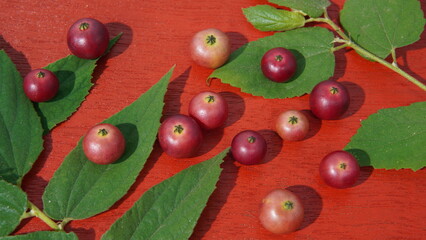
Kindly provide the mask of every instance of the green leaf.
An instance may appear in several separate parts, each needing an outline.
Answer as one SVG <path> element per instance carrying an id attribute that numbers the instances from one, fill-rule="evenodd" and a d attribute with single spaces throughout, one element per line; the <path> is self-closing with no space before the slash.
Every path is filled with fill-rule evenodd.
<path id="1" fill-rule="evenodd" d="M 73 55 L 70 55 L 44 67 L 53 72 L 57 77 L 60 83 L 60 87 L 56 96 L 51 100 L 47 102 L 36 103 L 36 107 L 42 120 L 42 124 L 45 132 L 45 134 L 58 124 L 65 120 L 75 112 L 88 94 L 91 87 L 93 85 L 91 81 L 92 74 L 96 66 L 96 62 L 100 59 L 82 59 Z M 121 36 L 121 33 L 110 41 L 108 49 L 105 54 L 109 51 L 112 46 L 118 41 Z"/>
<path id="2" fill-rule="evenodd" d="M 284 6 L 293 9 L 301 11 L 305 13 L 309 16 L 313 18 L 316 18 L 322 16 L 326 8 L 330 5 L 330 1 L 328 0 L 269 0 L 269 2 L 276 4 L 280 6 Z"/>
<path id="3" fill-rule="evenodd" d="M 68 233 L 63 232 L 45 231 L 37 231 L 39 232 L 34 232 L 22 235 L 0 237 L 0 240 L 78 240 L 78 238 L 76 234 L 72 232 Z"/>
<path id="4" fill-rule="evenodd" d="M 174 66 L 160 81 L 133 103 L 103 122 L 117 126 L 123 134 L 126 140 L 126 149 L 124 154 L 116 163 L 105 165 L 98 165 L 88 160 L 83 151 L 81 138 L 78 144 L 66 157 L 63 162 L 50 181 L 43 196 L 44 210 L 52 219 L 82 219 L 90 217 L 106 210 L 125 194 L 133 183 L 144 165 L 152 150 L 160 123 L 164 102 L 164 97 Z"/>
<path id="5" fill-rule="evenodd" d="M 331 32 L 324 28 L 318 27 L 312 27 L 297 29 L 285 32 L 279 32 L 272 36 L 265 37 L 249 43 L 243 46 L 232 53 L 227 63 L 213 72 L 208 78 L 219 78 L 223 82 L 239 88 L 244 92 L 257 96 L 262 96 L 265 98 L 288 98 L 309 93 L 316 84 L 331 77 L 334 73 L 335 61 L 334 55 L 331 49 L 334 36 Z M 268 80 L 263 74 L 261 70 L 260 63 L 263 56 L 267 51 L 276 47 L 283 47 L 289 49 L 295 56 L 297 60 L 297 71 L 290 81 L 283 83 L 279 83 Z"/>
<path id="6" fill-rule="evenodd" d="M 363 121 L 361 126 L 358 131 L 344 149 L 354 155 L 358 160 L 361 166 L 372 166 L 376 168 L 395 169 L 410 168 L 415 171 L 420 169 L 426 165 L 426 102 L 420 102 L 404 107 L 392 108 L 379 110 L 377 114 L 373 114 Z"/>
<path id="7" fill-rule="evenodd" d="M 424 29 L 425 19 L 419 1 L 415 0 L 347 0 L 340 14 L 340 20 L 344 28 L 353 40 L 361 46 L 381 58 L 385 58 L 391 53 L 393 49 L 405 46 L 415 42 L 420 39 L 420 36 Z"/>
<path id="8" fill-rule="evenodd" d="M 124 239 L 159 239 L 163 240 L 172 239 L 188 239 L 191 235 L 199 217 L 216 185 L 220 175 L 221 171 L 220 165 L 230 148 L 228 148 L 211 159 L 192 166 L 182 171 L 148 190 L 134 205 L 134 206 L 112 225 L 110 229 L 102 237 L 103 240 Z"/>
<path id="9" fill-rule="evenodd" d="M 42 129 L 39 118 L 31 102 L 24 93 L 22 85 L 24 81 L 13 63 L 4 51 L 0 49 L 0 178 L 8 182 L 15 184 L 19 184 L 25 174 L 29 171 L 43 149 Z"/>
<path id="10" fill-rule="evenodd" d="M 297 12 L 293 12 L 284 10 L 280 10 L 273 7 L 269 5 L 259 5 L 257 6 L 251 7 L 243 9 L 243 12 L 248 21 L 257 29 L 263 31 L 284 31 L 293 29 L 303 27 L 305 23 L 305 19 L 304 16 Z"/>
<path id="11" fill-rule="evenodd" d="M 18 187 L 2 180 L 0 180 L 0 236 L 4 236 L 10 234 L 19 224 L 21 220 L 21 216 L 26 212 L 27 208 L 27 197 L 25 193 Z"/>

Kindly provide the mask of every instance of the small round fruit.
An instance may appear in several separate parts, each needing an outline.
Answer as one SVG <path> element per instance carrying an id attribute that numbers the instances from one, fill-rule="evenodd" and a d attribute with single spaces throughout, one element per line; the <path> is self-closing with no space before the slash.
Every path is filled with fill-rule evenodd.
<path id="1" fill-rule="evenodd" d="M 321 82 L 315 86 L 310 95 L 310 108 L 313 114 L 319 118 L 325 120 L 331 120 L 340 118 L 344 114 L 348 108 L 350 99 L 349 98 L 349 94 L 347 90 L 341 83 L 335 81 L 329 80 Z"/>
<path id="2" fill-rule="evenodd" d="M 48 70 L 44 69 L 35 69 L 28 73 L 25 77 L 23 83 L 23 88 L 25 93 L 30 100 L 36 102 L 44 102 L 50 100 L 55 97 L 59 89 L 59 82 L 55 74 Z"/>
<path id="3" fill-rule="evenodd" d="M 360 174 L 360 168 L 358 163 L 355 157 L 348 152 L 339 150 L 331 153 L 324 157 L 321 162 L 319 167 L 320 175 L 324 182 L 330 186 L 337 188 L 346 188 L 350 187 L 354 185 L 358 179 Z"/>
<path id="4" fill-rule="evenodd" d="M 112 163 L 118 160 L 123 154 L 125 150 L 125 139 L 123 135 L 119 129 L 113 125 L 104 123 L 96 125 L 89 130 L 86 134 L 83 140 L 83 150 L 87 158 L 94 163 L 103 165 Z"/>
<path id="5" fill-rule="evenodd" d="M 228 106 L 226 100 L 219 94 L 212 92 L 201 92 L 192 98 L 189 104 L 189 115 L 196 120 L 200 127 L 207 130 L 211 130 L 222 126 L 225 122 L 228 116 Z"/>
<path id="6" fill-rule="evenodd" d="M 193 36 L 190 46 L 190 53 L 193 60 L 199 65 L 208 68 L 214 69 L 219 67 L 223 65 L 228 59 L 231 52 L 231 48 L 229 39 L 225 33 L 220 30 L 214 28 L 211 28 L 200 31 Z"/>
<path id="7" fill-rule="evenodd" d="M 246 130 L 237 134 L 233 139 L 231 145 L 231 151 L 234 159 L 239 162 L 246 165 L 250 165 L 260 163 L 264 158 L 266 154 L 267 149 L 267 145 L 265 140 L 260 134 L 255 131 L 250 130 Z"/>
<path id="8" fill-rule="evenodd" d="M 95 19 L 89 18 L 84 18 L 77 21 L 69 28 L 67 36 L 67 40 L 68 46 L 71 52 L 76 56 L 80 58 L 87 59 L 95 59 L 101 56 L 106 50 L 108 46 L 109 42 L 109 33 L 107 29 L 104 24 L 99 21 Z"/>
<path id="9" fill-rule="evenodd" d="M 290 233 L 296 231 L 300 227 L 304 217 L 304 208 L 298 196 L 292 192 L 288 190 L 284 189 L 275 189 L 266 195 L 263 200 L 261 205 L 259 219 L 262 225 L 268 230 L 273 233 L 277 234 L 281 234 Z"/>
<path id="10" fill-rule="evenodd" d="M 198 150 L 201 145 L 203 137 L 202 134 L 201 129 L 195 120 L 188 116 L 179 114 L 167 118 L 161 125 L 159 129 L 158 136 L 159 142 L 164 152 L 170 156 L 176 158 L 185 158 L 192 157 L 196 154 Z"/>
<path id="11" fill-rule="evenodd" d="M 264 75 L 269 79 L 276 82 L 285 82 L 291 79 L 297 69 L 297 62 L 295 57 L 291 51 L 281 47 L 273 48 L 266 52 L 262 58 L 261 63 L 261 68 Z"/>
<path id="12" fill-rule="evenodd" d="M 280 114 L 276 122 L 276 130 L 279 135 L 283 140 L 290 141 L 299 141 L 305 138 L 309 131 L 309 121 L 307 117 L 302 112 L 295 110 L 289 110 Z"/>

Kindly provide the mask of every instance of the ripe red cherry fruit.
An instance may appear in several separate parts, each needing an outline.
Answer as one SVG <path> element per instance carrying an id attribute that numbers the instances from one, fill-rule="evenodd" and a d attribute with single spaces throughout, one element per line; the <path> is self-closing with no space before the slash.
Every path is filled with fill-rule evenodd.
<path id="1" fill-rule="evenodd" d="M 281 234 L 290 233 L 296 231 L 300 227 L 304 217 L 304 208 L 299 197 L 291 191 L 284 189 L 275 189 L 266 195 L 263 200 L 261 205 L 259 219 L 262 225 L 268 230 L 273 233 L 277 234 Z"/>
<path id="2" fill-rule="evenodd" d="M 335 81 L 329 80 L 321 82 L 315 86 L 310 95 L 310 108 L 313 114 L 319 118 L 325 120 L 331 120 L 340 118 L 344 114 L 348 108 L 350 99 L 349 98 L 349 94 L 347 90 L 341 83 Z"/>
<path id="3" fill-rule="evenodd" d="M 324 157 L 321 162 L 319 167 L 320 175 L 324 182 L 330 186 L 337 188 L 346 188 L 350 187 L 354 185 L 358 179 L 360 174 L 360 168 L 358 163 L 355 157 L 348 152 L 339 150 L 331 153 Z"/>
<path id="4" fill-rule="evenodd" d="M 276 130 L 279 135 L 283 140 L 290 141 L 299 141 L 305 138 L 309 131 L 309 121 L 307 117 L 301 112 L 296 110 L 287 110 L 289 111 L 282 112 L 279 116 L 276 122 Z"/>
<path id="5" fill-rule="evenodd" d="M 106 50 L 108 46 L 109 42 L 109 34 L 104 24 L 99 21 L 95 19 L 89 18 L 84 18 L 77 21 L 69 28 L 67 36 L 67 40 L 68 46 L 71 52 L 76 56 L 80 58 L 87 59 L 95 59 L 101 56 Z"/>
<path id="6" fill-rule="evenodd" d="M 228 116 L 228 106 L 226 100 L 219 94 L 212 92 L 201 92 L 192 98 L 189 104 L 189 115 L 196 120 L 200 127 L 207 130 L 211 130 L 222 126 L 225 122 Z"/>
<path id="7" fill-rule="evenodd" d="M 44 102 L 50 100 L 55 97 L 59 89 L 59 82 L 55 74 L 48 70 L 44 69 L 34 69 L 25 76 L 23 83 L 23 88 L 25 93 L 30 100 L 36 102 Z"/>
<path id="8" fill-rule="evenodd" d="M 261 68 L 264 75 L 269 79 L 276 82 L 285 82 L 291 79 L 297 69 L 297 62 L 295 57 L 291 51 L 281 47 L 273 48 L 266 52 L 262 58 L 261 63 Z"/>
<path id="9" fill-rule="evenodd" d="M 198 150 L 201 145 L 203 137 L 202 134 L 201 129 L 195 120 L 188 116 L 179 114 L 167 118 L 161 125 L 159 129 L 158 135 L 158 139 L 160 144 L 162 148 L 169 156 L 177 158 L 185 158 L 192 157 L 196 154 Z"/>
<path id="10" fill-rule="evenodd" d="M 96 125 L 89 130 L 86 134 L 83 140 L 83 150 L 87 158 L 94 163 L 103 165 L 112 163 L 118 160 L 123 154 L 125 150 L 125 139 L 123 135 L 119 129 L 113 125 L 105 123 Z"/>
<path id="11" fill-rule="evenodd" d="M 255 131 L 250 130 L 246 130 L 237 134 L 233 139 L 231 145 L 231 151 L 234 159 L 239 162 L 246 165 L 250 165 L 260 163 L 264 158 L 266 154 L 267 149 L 267 145 L 265 140 L 260 134 Z"/>
<path id="12" fill-rule="evenodd" d="M 200 31 L 193 36 L 190 46 L 190 53 L 193 60 L 199 65 L 208 68 L 214 69 L 219 67 L 223 65 L 228 59 L 231 52 L 231 48 L 229 39 L 225 33 L 218 29 L 211 28 Z"/>

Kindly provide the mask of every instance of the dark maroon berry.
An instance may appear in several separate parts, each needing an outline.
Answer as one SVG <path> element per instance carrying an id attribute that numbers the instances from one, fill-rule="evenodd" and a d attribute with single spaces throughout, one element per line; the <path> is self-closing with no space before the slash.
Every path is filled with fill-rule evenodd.
<path id="1" fill-rule="evenodd" d="M 260 163 L 264 158 L 266 154 L 267 146 L 265 139 L 261 135 L 255 131 L 249 130 L 245 130 L 236 135 L 233 139 L 231 145 L 231 151 L 233 156 L 235 160 L 243 164 L 249 165 L 254 164 Z"/>
<path id="2" fill-rule="evenodd" d="M 101 56 L 106 50 L 108 46 L 109 42 L 109 34 L 104 24 L 95 19 L 89 18 L 84 18 L 77 21 L 69 28 L 67 36 L 67 40 L 68 46 L 71 52 L 76 56 L 80 58 L 87 59 L 95 59 Z"/>
<path id="3" fill-rule="evenodd" d="M 331 153 L 324 157 L 321 162 L 319 168 L 321 178 L 330 186 L 337 188 L 346 188 L 350 187 L 354 185 L 358 179 L 360 174 L 360 168 L 358 163 L 355 157 L 349 153 L 345 151 L 338 150 Z"/>
<path id="4" fill-rule="evenodd" d="M 35 69 L 26 75 L 23 82 L 23 88 L 25 93 L 30 100 L 36 102 L 44 102 L 50 100 L 55 97 L 59 89 L 59 82 L 55 74 L 48 70 L 44 69 Z"/>
<path id="5" fill-rule="evenodd" d="M 345 87 L 340 83 L 332 80 L 328 80 L 318 83 L 314 88 L 311 93 L 310 98 L 310 109 L 314 115 L 321 119 L 327 120 L 338 119 L 345 113 L 348 108 L 350 99 L 349 98 L 349 94 Z"/>
<path id="6" fill-rule="evenodd" d="M 261 68 L 264 75 L 269 79 L 276 82 L 285 82 L 291 79 L 297 69 L 297 63 L 296 59 L 291 51 L 281 47 L 271 49 L 265 53 L 261 61 Z"/>
<path id="7" fill-rule="evenodd" d="M 198 150 L 201 145 L 203 137 L 200 127 L 195 120 L 188 116 L 179 114 L 167 118 L 161 125 L 158 132 L 158 139 L 161 146 L 164 151 L 170 156 L 177 158 L 185 158 L 192 157 L 196 154 Z"/>

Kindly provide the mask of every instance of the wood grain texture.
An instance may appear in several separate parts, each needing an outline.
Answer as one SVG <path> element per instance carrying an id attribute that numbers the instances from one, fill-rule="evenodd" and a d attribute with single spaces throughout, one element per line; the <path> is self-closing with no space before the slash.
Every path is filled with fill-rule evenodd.
<path id="1" fill-rule="evenodd" d="M 123 36 L 108 56 L 99 62 L 93 77 L 94 86 L 86 100 L 69 120 L 57 126 L 45 139 L 44 150 L 31 171 L 24 179 L 23 189 L 38 207 L 42 207 L 41 195 L 49 180 L 64 158 L 75 146 L 78 140 L 90 127 L 122 109 L 151 87 L 174 64 L 178 64 L 166 97 L 165 116 L 181 113 L 186 114 L 190 98 L 202 90 L 221 92 L 230 103 L 230 116 L 224 129 L 205 133 L 206 139 L 198 157 L 188 159 L 173 159 L 164 154 L 157 143 L 146 165 L 126 196 L 113 206 L 111 210 L 88 219 L 70 222 L 65 231 L 75 231 L 80 239 L 98 239 L 147 189 L 187 167 L 212 157 L 230 145 L 233 136 L 245 129 L 259 130 L 268 142 L 268 154 L 264 163 L 253 166 L 243 166 L 227 158 L 218 186 L 204 211 L 191 239 L 280 239 L 284 236 L 274 235 L 263 229 L 257 219 L 259 205 L 263 196 L 273 188 L 287 188 L 299 194 L 305 204 L 306 216 L 301 229 L 285 237 L 293 239 L 424 239 L 426 235 L 426 168 L 415 172 L 410 170 L 388 171 L 362 168 L 361 178 L 355 187 L 343 190 L 333 189 L 325 185 L 319 178 L 318 165 L 323 156 L 332 151 L 343 148 L 360 126 L 360 121 L 383 108 L 403 106 L 426 99 L 426 95 L 419 88 L 381 65 L 367 61 L 352 51 L 343 50 L 336 53 L 336 69 L 333 79 L 343 83 L 350 90 L 351 104 L 343 119 L 335 121 L 320 121 L 310 116 L 312 128 L 308 138 L 301 142 L 283 142 L 273 131 L 276 115 L 287 109 L 309 109 L 309 95 L 283 100 L 268 100 L 243 93 L 238 89 L 214 80 L 209 88 L 204 81 L 212 71 L 198 66 L 191 61 L 188 52 L 188 44 L 193 34 L 202 29 L 212 27 L 221 29 L 230 36 L 233 51 L 249 41 L 273 34 L 257 31 L 245 19 L 240 8 L 268 3 L 266 0 L 198 1 L 187 0 L 173 1 L 135 1 L 129 0 L 81 1 L 30 1 L 0 0 L 0 48 L 5 49 L 23 76 L 34 68 L 42 67 L 69 54 L 66 42 L 66 30 L 76 20 L 83 17 L 94 17 L 107 24 L 111 36 L 123 31 Z M 421 41 L 397 50 L 398 60 L 403 69 L 425 83 L 426 73 L 426 33 L 422 33 Z M 40 230 L 49 230 L 48 226 L 35 217 L 23 222 L 14 234 L 20 234 Z M 334 0 L 330 10 L 331 17 L 336 20 L 345 0 Z M 421 0 L 422 9 L 426 10 L 426 0 Z"/>

